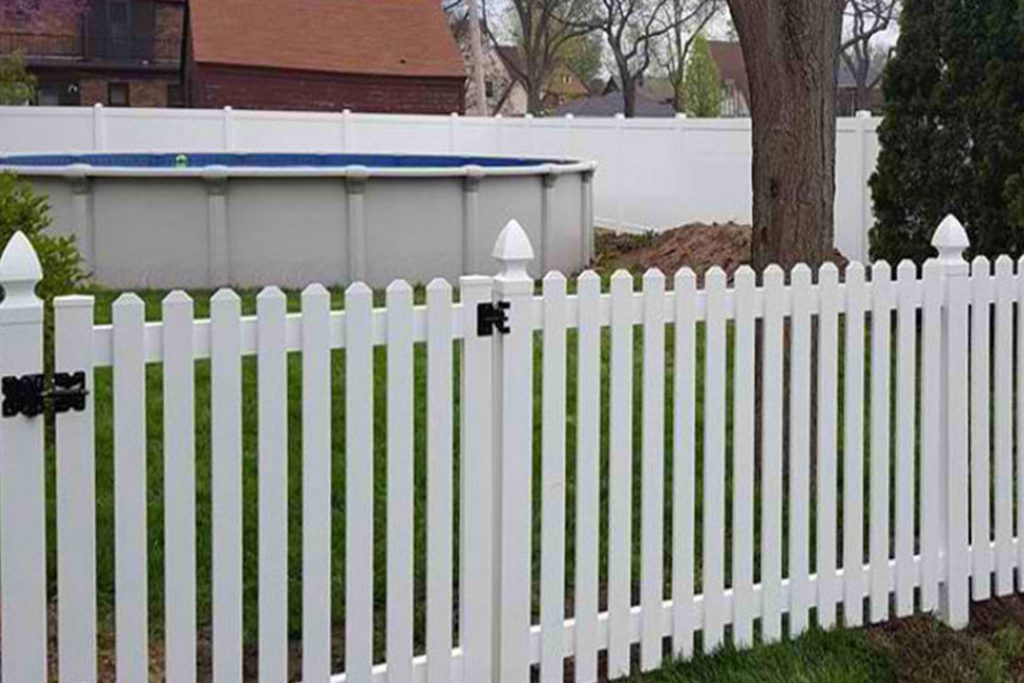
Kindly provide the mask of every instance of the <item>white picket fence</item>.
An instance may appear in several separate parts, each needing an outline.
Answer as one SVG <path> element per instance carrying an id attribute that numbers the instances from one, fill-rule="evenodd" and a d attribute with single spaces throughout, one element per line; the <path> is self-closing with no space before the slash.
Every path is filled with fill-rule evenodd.
<path id="1" fill-rule="evenodd" d="M 211 388 L 213 681 L 241 681 L 243 674 L 242 357 L 255 355 L 258 379 L 258 666 L 260 681 L 285 681 L 288 669 L 288 353 L 301 353 L 302 680 L 361 682 L 527 681 L 536 664 L 542 682 L 562 681 L 570 657 L 574 681 L 595 681 L 602 651 L 611 677 L 658 666 L 666 655 L 690 656 L 699 638 L 704 651 L 800 634 L 814 622 L 828 629 L 934 611 L 955 628 L 967 624 L 970 601 L 1012 592 L 1024 579 L 1024 448 L 1012 436 L 1024 432 L 1024 269 L 1008 259 L 963 261 L 967 238 L 957 220 L 948 217 L 935 236 L 939 256 L 918 272 L 913 264 L 860 266 L 819 270 L 767 268 L 759 285 L 746 267 L 730 282 L 715 268 L 700 285 L 690 270 L 677 272 L 670 292 L 661 272 L 647 272 L 640 292 L 626 272 L 613 275 L 608 294 L 594 272 L 581 275 L 573 295 L 558 272 L 546 276 L 540 297 L 525 270 L 533 252 L 519 224 L 509 223 L 494 249 L 501 273 L 460 279 L 458 303 L 448 282 L 431 282 L 422 307 L 404 282 L 392 284 L 380 309 L 361 283 L 347 289 L 344 310 L 331 310 L 328 291 L 315 285 L 302 292 L 301 313 L 289 313 L 280 289 L 263 290 L 254 317 L 240 315 L 240 297 L 226 289 L 211 298 L 209 319 L 194 319 L 190 297 L 178 291 L 164 299 L 162 321 L 146 323 L 141 299 L 126 293 L 113 306 L 112 325 L 95 325 L 92 297 L 61 297 L 55 301 L 56 371 L 85 371 L 90 390 L 97 367 L 112 366 L 113 453 L 94 450 L 96 392 L 83 410 L 56 415 L 57 594 L 46 586 L 44 418 L 16 415 L 0 417 L 0 653 L 3 682 L 46 680 L 48 600 L 55 599 L 59 680 L 97 679 L 96 461 L 113 458 L 116 490 L 116 666 L 118 681 L 145 681 L 150 663 L 146 503 L 162 499 L 165 510 L 165 656 L 167 681 L 197 679 L 195 361 L 208 358 Z M 43 305 L 32 291 L 42 272 L 28 241 L 19 233 L 0 257 L 0 376 L 23 376 L 43 369 Z M 414 412 L 426 402 L 425 646 L 416 644 L 414 572 Z M 146 490 L 146 364 L 163 364 L 164 489 Z M 375 566 L 374 395 L 386 384 L 386 566 Z M 331 563 L 344 558 L 344 627 L 331 614 Z M 507 331 L 482 336 L 480 315 L 507 304 Z M 345 547 L 331 547 L 333 500 L 344 502 Z M 332 632 L 344 628 L 344 673 L 332 672 Z M 375 348 L 385 347 L 387 376 L 374 375 Z M 534 550 L 532 500 L 539 499 L 539 555 Z M 330 490 L 334 467 L 346 470 L 344 492 Z M 375 573 L 386 583 L 386 604 L 374 602 Z M 417 394 L 414 366 L 425 361 L 427 381 Z M 374 638 L 374 615 L 386 613 L 387 632 Z M 343 383 L 344 422 L 330 396 Z M 332 350 L 344 354 L 344 376 L 332 371 Z M 760 372 L 763 411 L 755 410 L 755 375 Z M 607 557 L 601 556 L 601 517 L 607 518 Z M 344 452 L 331 448 L 337 430 L 344 430 Z"/>

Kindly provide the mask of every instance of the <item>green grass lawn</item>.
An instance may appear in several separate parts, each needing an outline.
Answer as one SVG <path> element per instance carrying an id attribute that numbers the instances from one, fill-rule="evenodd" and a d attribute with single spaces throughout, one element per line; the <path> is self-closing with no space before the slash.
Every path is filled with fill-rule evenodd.
<path id="1" fill-rule="evenodd" d="M 669 664 L 656 672 L 627 679 L 639 683 L 787 683 L 795 680 L 804 683 L 885 683 L 894 682 L 947 683 L 999 683 L 1024 680 L 1024 599 L 1014 597 L 975 604 L 972 609 L 972 625 L 960 632 L 952 631 L 932 617 L 918 616 L 869 628 L 828 632 L 812 630 L 796 640 L 739 652 L 728 648 L 711 657 L 699 655 L 687 662 Z"/>

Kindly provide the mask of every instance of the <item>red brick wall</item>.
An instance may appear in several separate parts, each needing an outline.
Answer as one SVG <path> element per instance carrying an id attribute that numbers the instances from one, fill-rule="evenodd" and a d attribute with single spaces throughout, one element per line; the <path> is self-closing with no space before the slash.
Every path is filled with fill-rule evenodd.
<path id="1" fill-rule="evenodd" d="M 363 112 L 444 114 L 464 111 L 464 87 L 462 78 L 419 78 L 351 75 L 233 67 L 199 64 L 190 66 L 188 72 L 192 82 L 192 99 L 190 106 L 202 108 L 219 108 L 225 106 L 250 109 L 337 111 L 344 109 Z"/>

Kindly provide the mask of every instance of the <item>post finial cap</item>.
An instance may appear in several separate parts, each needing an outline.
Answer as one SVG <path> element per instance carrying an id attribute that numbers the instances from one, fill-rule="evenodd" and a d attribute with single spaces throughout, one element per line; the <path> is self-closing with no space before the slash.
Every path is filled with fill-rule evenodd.
<path id="1" fill-rule="evenodd" d="M 960 221 L 953 215 L 949 213 L 940 223 L 934 234 L 930 244 L 938 250 L 939 260 L 943 262 L 957 262 L 963 260 L 963 253 L 970 245 L 966 231 Z"/>
<path id="2" fill-rule="evenodd" d="M 508 277 L 513 276 L 521 278 L 528 277 L 525 269 L 534 256 L 533 248 L 525 231 L 517 220 L 511 219 L 503 228 L 496 241 L 492 254 L 503 266 L 502 275 Z"/>
<path id="3" fill-rule="evenodd" d="M 3 287 L 5 295 L 5 304 L 13 304 L 27 297 L 35 301 L 35 287 L 44 275 L 36 252 L 24 232 L 18 231 L 12 236 L 0 257 L 0 283 Z"/>

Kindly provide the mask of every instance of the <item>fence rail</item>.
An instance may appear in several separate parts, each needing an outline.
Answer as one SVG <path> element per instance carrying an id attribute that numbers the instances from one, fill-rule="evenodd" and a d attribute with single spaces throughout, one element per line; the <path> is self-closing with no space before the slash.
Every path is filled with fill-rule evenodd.
<path id="1" fill-rule="evenodd" d="M 250 317 L 236 292 L 221 289 L 209 301 L 209 319 L 195 318 L 193 299 L 179 291 L 166 296 L 160 322 L 146 322 L 144 301 L 126 293 L 113 304 L 111 325 L 97 325 L 92 297 L 59 297 L 55 302 L 56 372 L 85 372 L 90 393 L 83 411 L 55 412 L 57 552 L 46 556 L 43 418 L 17 409 L 8 379 L 43 371 L 43 305 L 32 292 L 42 272 L 27 239 L 17 234 L 0 259 L 0 363 L 5 398 L 0 427 L 0 658 L 3 680 L 45 680 L 48 665 L 47 606 L 55 601 L 60 680 L 97 681 L 103 552 L 99 464 L 113 461 L 113 606 L 118 680 L 145 680 L 154 646 L 150 632 L 162 633 L 168 681 L 197 679 L 198 594 L 210 594 L 214 680 L 242 680 L 247 649 L 256 649 L 260 680 L 279 681 L 299 672 L 305 681 L 526 681 L 537 666 L 541 682 L 562 681 L 570 658 L 575 682 L 595 681 L 601 652 L 610 678 L 659 666 L 666 655 L 691 657 L 699 640 L 704 651 L 796 636 L 813 624 L 834 629 L 933 611 L 954 628 L 967 625 L 969 601 L 1012 593 L 1024 577 L 1024 449 L 1012 437 L 1024 423 L 1024 269 L 1006 257 L 963 261 L 964 229 L 950 216 L 935 233 L 939 256 L 919 269 L 913 264 L 809 268 L 738 270 L 731 282 L 717 267 L 706 274 L 646 272 L 639 292 L 628 272 L 612 275 L 607 293 L 591 271 L 571 285 L 559 272 L 544 277 L 539 294 L 525 270 L 533 251 L 518 223 L 509 223 L 495 246 L 499 275 L 463 277 L 457 292 L 439 279 L 420 294 L 402 281 L 389 286 L 379 309 L 369 288 L 352 284 L 337 311 L 326 288 L 311 285 L 291 314 L 285 292 L 264 288 Z M 147 483 L 148 442 L 162 438 L 162 490 Z M 163 546 L 148 543 L 154 500 L 162 504 Z M 258 628 L 247 636 L 246 587 L 254 577 Z M 163 594 L 163 629 L 153 632 L 152 594 Z M 300 583 L 301 619 L 291 617 L 289 585 Z M 211 587 L 195 566 L 209 552 Z M 289 656 L 292 638 L 302 638 L 301 665 Z M 46 584 L 46 566 L 56 560 L 57 588 Z M 162 558 L 162 573 L 152 573 L 150 553 Z M 344 585 L 344 610 L 331 594 Z M 330 648 L 343 631 L 343 654 Z"/>

